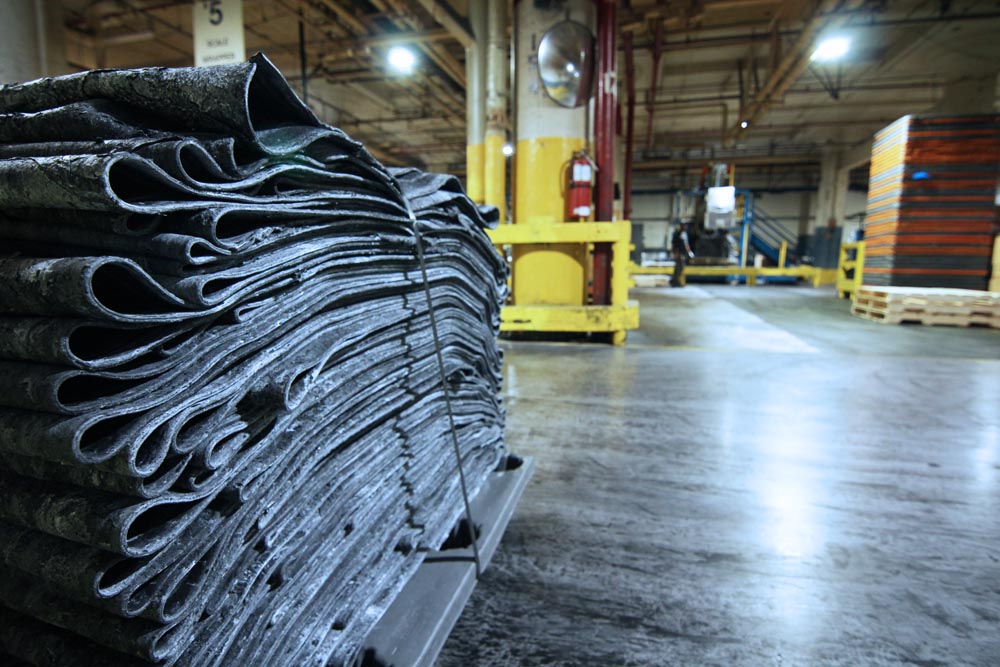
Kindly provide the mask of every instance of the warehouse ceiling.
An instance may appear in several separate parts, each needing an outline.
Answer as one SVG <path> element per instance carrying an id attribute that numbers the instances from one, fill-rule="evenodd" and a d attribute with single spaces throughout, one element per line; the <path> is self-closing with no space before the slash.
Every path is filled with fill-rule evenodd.
<path id="1" fill-rule="evenodd" d="M 620 3 L 620 30 L 632 33 L 635 46 L 636 124 L 635 160 L 640 182 L 688 178 L 712 158 L 734 158 L 771 182 L 813 171 L 823 147 L 855 147 L 869 139 L 874 131 L 903 114 L 934 109 L 949 85 L 986 85 L 995 101 L 1000 54 L 1000 5 L 997 1 L 729 0 L 634 0 Z M 247 50 L 265 52 L 297 87 L 301 87 L 299 21 L 303 26 L 309 103 L 319 115 L 365 143 L 383 161 L 463 173 L 465 150 L 465 50 L 459 38 L 464 27 L 448 20 L 447 15 L 466 16 L 466 0 L 244 0 Z M 67 59 L 72 69 L 158 65 L 179 66 L 193 64 L 190 2 L 143 0 L 64 0 Z M 818 39 L 834 31 L 851 36 L 852 48 L 842 63 L 820 65 L 809 61 Z M 396 43 L 418 48 L 417 72 L 407 77 L 390 72 L 384 55 Z M 654 77 L 653 54 L 658 40 L 663 54 Z M 619 79 L 625 89 L 624 59 L 620 55 Z"/>

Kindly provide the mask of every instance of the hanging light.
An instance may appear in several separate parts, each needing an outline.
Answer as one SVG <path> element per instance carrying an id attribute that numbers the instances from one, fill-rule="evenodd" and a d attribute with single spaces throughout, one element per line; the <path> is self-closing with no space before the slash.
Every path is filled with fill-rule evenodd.
<path id="1" fill-rule="evenodd" d="M 402 74 L 408 74 L 412 73 L 416 63 L 416 58 L 412 50 L 404 46 L 393 46 L 388 52 L 387 59 L 390 66 L 396 71 Z"/>
<path id="2" fill-rule="evenodd" d="M 818 62 L 831 62 L 839 60 L 847 54 L 850 48 L 851 40 L 845 36 L 831 36 L 821 41 L 811 56 L 811 60 Z"/>

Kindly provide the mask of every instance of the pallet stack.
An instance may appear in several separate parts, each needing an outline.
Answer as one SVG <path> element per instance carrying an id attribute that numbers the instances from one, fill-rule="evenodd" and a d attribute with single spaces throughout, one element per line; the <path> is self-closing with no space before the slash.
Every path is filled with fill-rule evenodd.
<path id="1" fill-rule="evenodd" d="M 866 319 L 889 324 L 916 323 L 928 325 L 968 326 L 984 326 L 1000 329 L 1000 294 L 975 290 L 936 288 L 898 287 L 891 286 L 879 287 L 869 285 L 858 288 L 852 308 L 853 314 Z"/>
<path id="2" fill-rule="evenodd" d="M 992 260 L 991 276 L 988 288 L 989 292 L 1000 292 L 1000 235 L 998 235 L 994 241 Z"/>
<path id="3" fill-rule="evenodd" d="M 876 134 L 873 146 L 867 209 L 865 284 L 881 285 L 958 288 L 982 290 L 987 286 L 994 229 L 994 202 L 1000 156 L 1000 114 L 956 116 L 905 116 Z"/>

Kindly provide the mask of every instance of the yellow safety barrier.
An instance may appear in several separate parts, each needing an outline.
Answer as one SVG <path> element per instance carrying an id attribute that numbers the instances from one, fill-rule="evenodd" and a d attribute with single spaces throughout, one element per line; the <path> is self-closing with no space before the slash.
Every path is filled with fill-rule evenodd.
<path id="1" fill-rule="evenodd" d="M 628 300 L 628 290 L 631 283 L 629 249 L 631 242 L 631 223 L 627 221 L 615 222 L 589 222 L 503 225 L 487 232 L 495 246 L 505 246 L 559 244 L 579 244 L 583 246 L 596 243 L 610 243 L 612 248 L 611 269 L 611 303 L 607 305 L 578 305 L 514 304 L 505 306 L 501 313 L 501 331 L 572 332 L 599 332 L 612 334 L 612 342 L 617 345 L 625 344 L 627 330 L 639 328 L 639 307 L 637 301 Z"/>
<path id="2" fill-rule="evenodd" d="M 843 243 L 840 248 L 836 281 L 836 288 L 839 298 L 852 298 L 856 291 L 863 283 L 863 276 L 865 257 L 865 245 L 864 241 L 849 243 Z M 854 250 L 854 257 L 850 258 L 850 251 Z"/>
<path id="3" fill-rule="evenodd" d="M 777 267 L 742 267 L 735 265 L 687 265 L 685 269 L 685 276 L 723 276 L 745 277 L 748 285 L 757 285 L 759 277 L 793 277 L 811 281 L 815 287 L 832 284 L 836 277 L 836 270 L 807 266 Z M 632 275 L 673 275 L 673 266 L 642 266 L 632 263 L 630 271 Z"/>

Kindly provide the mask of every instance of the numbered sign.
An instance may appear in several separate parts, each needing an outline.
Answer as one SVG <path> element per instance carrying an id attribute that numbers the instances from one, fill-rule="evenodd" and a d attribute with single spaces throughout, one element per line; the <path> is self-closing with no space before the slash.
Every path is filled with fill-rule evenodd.
<path id="1" fill-rule="evenodd" d="M 193 4 L 193 23 L 195 66 L 206 66 L 233 63 L 245 60 L 244 28 L 242 6 L 242 0 L 196 0 Z"/>

